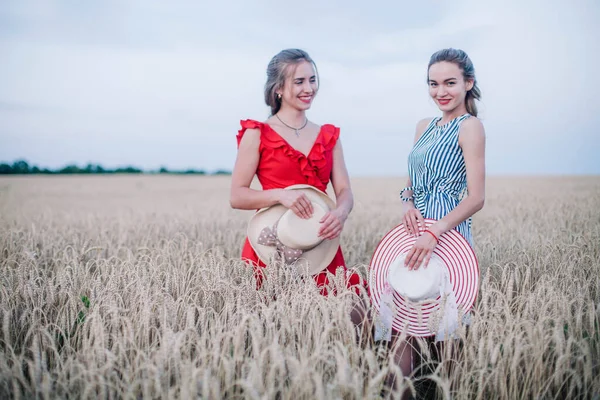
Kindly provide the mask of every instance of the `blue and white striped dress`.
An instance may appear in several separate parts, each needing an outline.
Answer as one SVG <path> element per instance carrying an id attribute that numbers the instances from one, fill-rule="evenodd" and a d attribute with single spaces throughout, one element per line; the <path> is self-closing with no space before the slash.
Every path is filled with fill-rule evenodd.
<path id="1" fill-rule="evenodd" d="M 458 136 L 462 122 L 472 115 L 464 114 L 441 126 L 436 126 L 441 117 L 437 117 L 432 120 L 414 146 L 408 157 L 408 171 L 412 186 L 403 190 L 413 190 L 414 204 L 424 218 L 441 219 L 456 207 L 467 192 L 466 168 L 462 150 L 458 143 Z M 471 230 L 471 217 L 454 228 L 473 246 Z"/>

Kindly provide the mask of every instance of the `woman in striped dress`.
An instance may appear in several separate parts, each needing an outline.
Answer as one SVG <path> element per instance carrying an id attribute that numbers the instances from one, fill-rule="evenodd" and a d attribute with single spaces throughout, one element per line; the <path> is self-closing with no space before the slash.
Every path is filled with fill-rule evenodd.
<path id="1" fill-rule="evenodd" d="M 414 146 L 408 157 L 409 177 L 407 187 L 400 192 L 404 207 L 403 223 L 408 231 L 418 238 L 406 258 L 405 264 L 411 270 L 427 265 L 440 236 L 452 229 L 458 230 L 473 247 L 471 231 L 471 217 L 484 206 L 485 169 L 485 133 L 482 123 L 477 117 L 477 108 L 475 103 L 480 97 L 472 62 L 464 51 L 455 49 L 442 49 L 431 56 L 428 68 L 428 83 L 430 96 L 442 112 L 442 117 L 424 119 L 417 123 Z M 412 371 L 412 347 L 409 339 L 404 346 L 396 346 L 395 360 L 407 377 Z M 424 218 L 437 219 L 435 223 L 424 232 Z"/>

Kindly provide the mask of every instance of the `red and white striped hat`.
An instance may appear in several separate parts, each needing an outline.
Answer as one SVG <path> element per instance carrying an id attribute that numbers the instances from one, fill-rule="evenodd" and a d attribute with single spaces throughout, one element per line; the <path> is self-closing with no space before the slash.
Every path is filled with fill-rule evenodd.
<path id="1" fill-rule="evenodd" d="M 479 272 L 478 261 L 472 248 L 463 236 L 455 230 L 450 230 L 439 238 L 439 242 L 434 250 L 432 260 L 437 259 L 447 269 L 449 280 L 459 312 L 459 318 L 470 310 L 476 299 L 479 283 Z M 371 259 L 369 277 L 370 297 L 376 310 L 378 310 L 387 287 L 389 292 L 390 284 L 389 277 L 391 272 L 390 268 L 399 258 L 403 258 L 411 249 L 417 238 L 408 233 L 402 224 L 390 231 L 384 236 L 378 245 Z M 418 303 L 414 303 L 396 291 L 392 290 L 393 303 L 395 310 L 392 321 L 392 327 L 399 332 L 405 329 L 408 334 L 415 337 L 423 337 L 432 336 L 437 333 L 432 329 L 430 322 L 439 311 L 441 297 Z M 428 227 L 437 221 L 431 219 L 425 219 L 425 226 Z M 405 268 L 402 264 L 399 268 Z"/>

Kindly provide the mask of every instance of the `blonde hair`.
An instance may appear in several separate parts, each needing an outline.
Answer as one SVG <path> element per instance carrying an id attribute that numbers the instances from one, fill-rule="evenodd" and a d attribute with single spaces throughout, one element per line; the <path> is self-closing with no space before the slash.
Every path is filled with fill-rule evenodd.
<path id="1" fill-rule="evenodd" d="M 474 116 L 477 116 L 478 112 L 475 101 L 481 99 L 481 92 L 478 86 L 475 76 L 475 70 L 472 62 L 468 56 L 464 51 L 459 49 L 447 48 L 438 51 L 431 56 L 428 67 L 427 79 L 429 82 L 429 68 L 434 64 L 445 61 L 453 63 L 457 65 L 463 73 L 463 77 L 465 81 L 469 80 L 473 80 L 473 86 L 467 93 L 465 99 L 465 105 L 468 113 Z"/>
<path id="2" fill-rule="evenodd" d="M 267 80 L 264 91 L 265 102 L 271 109 L 271 115 L 275 115 L 279 110 L 281 106 L 281 101 L 277 96 L 276 90 L 283 89 L 289 71 L 289 67 L 293 65 L 297 65 L 301 62 L 305 61 L 311 63 L 317 72 L 316 65 L 305 50 L 297 49 L 285 49 L 276 54 L 270 61 L 267 68 Z"/>

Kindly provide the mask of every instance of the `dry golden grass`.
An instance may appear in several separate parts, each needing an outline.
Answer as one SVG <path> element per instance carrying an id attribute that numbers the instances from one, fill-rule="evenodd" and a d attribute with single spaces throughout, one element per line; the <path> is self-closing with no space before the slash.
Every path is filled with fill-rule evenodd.
<path id="1" fill-rule="evenodd" d="M 298 283 L 274 265 L 264 289 L 256 292 L 250 269 L 238 259 L 249 213 L 228 208 L 228 177 L 93 176 L 89 177 L 13 177 L 0 180 L 0 398 L 279 398 L 284 399 L 379 398 L 384 377 L 391 368 L 384 348 L 370 342 L 357 343 L 347 310 L 356 297 L 339 285 L 340 296 L 328 298 L 320 296 L 312 283 Z M 490 178 L 486 206 L 474 219 L 474 234 L 482 275 L 472 326 L 464 338 L 453 369 L 449 370 L 450 354 L 443 354 L 435 363 L 424 346 L 421 350 L 428 367 L 422 370 L 440 397 L 522 399 L 598 398 L 600 394 L 600 177 L 560 178 Z M 348 265 L 366 276 L 367 265 L 379 239 L 400 221 L 401 205 L 396 195 L 405 178 L 353 179 L 356 204 L 341 241 Z M 407 388 L 423 390 L 415 377 L 403 381 Z"/>

